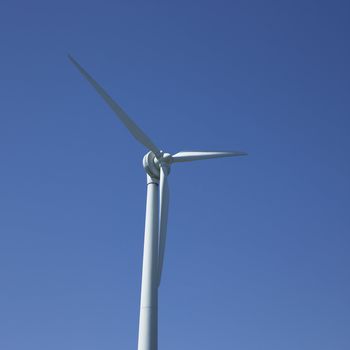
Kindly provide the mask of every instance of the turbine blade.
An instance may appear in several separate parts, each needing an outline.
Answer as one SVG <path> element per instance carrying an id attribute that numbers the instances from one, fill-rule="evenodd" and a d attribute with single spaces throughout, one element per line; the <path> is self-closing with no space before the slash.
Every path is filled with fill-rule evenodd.
<path id="1" fill-rule="evenodd" d="M 174 163 L 181 162 L 185 162 L 198 160 L 202 160 L 214 158 L 230 157 L 247 155 L 247 153 L 238 151 L 182 151 L 172 155 L 172 162 Z"/>
<path id="2" fill-rule="evenodd" d="M 135 138 L 148 149 L 153 152 L 154 152 L 157 157 L 160 157 L 161 153 L 159 149 L 151 140 L 136 124 L 127 114 L 108 94 L 84 69 L 72 56 L 68 55 L 68 58 L 86 79 L 94 88 L 97 92 L 105 101 L 110 107 L 121 121 Z"/>
<path id="3" fill-rule="evenodd" d="M 159 209 L 160 207 L 159 222 L 159 234 L 158 239 L 159 237 L 158 254 L 158 286 L 160 285 L 163 266 L 166 241 L 167 229 L 168 214 L 169 198 L 169 191 L 167 179 L 168 168 L 165 164 L 160 164 L 160 183 L 159 188 L 160 200 Z"/>

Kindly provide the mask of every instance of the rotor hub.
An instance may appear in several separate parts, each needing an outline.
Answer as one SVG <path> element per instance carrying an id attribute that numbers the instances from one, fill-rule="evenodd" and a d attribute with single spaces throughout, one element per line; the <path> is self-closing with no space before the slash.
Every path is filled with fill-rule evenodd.
<path id="1" fill-rule="evenodd" d="M 160 164 L 165 165 L 167 169 L 167 173 L 170 173 L 171 155 L 168 153 L 161 152 L 161 157 L 157 158 L 154 153 L 151 151 L 144 156 L 143 161 L 143 166 L 147 174 L 153 178 L 159 179 L 160 177 Z"/>

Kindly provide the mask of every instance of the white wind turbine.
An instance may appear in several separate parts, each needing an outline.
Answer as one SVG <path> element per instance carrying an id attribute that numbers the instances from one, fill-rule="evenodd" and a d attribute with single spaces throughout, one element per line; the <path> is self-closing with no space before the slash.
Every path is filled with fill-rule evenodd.
<path id="1" fill-rule="evenodd" d="M 147 194 L 145 228 L 141 292 L 138 344 L 138 350 L 157 350 L 158 328 L 158 290 L 160 283 L 163 264 L 166 238 L 168 211 L 169 193 L 167 178 L 169 174 L 171 165 L 174 163 L 225 157 L 240 156 L 246 155 L 246 152 L 230 151 L 185 151 L 179 152 L 173 155 L 164 152 L 157 147 L 154 143 L 135 123 L 126 113 L 107 93 L 80 65 L 74 58 L 69 55 L 69 59 L 94 88 L 101 97 L 102 97 L 133 136 L 137 140 L 146 147 L 149 151 L 143 158 L 143 165 L 147 175 Z"/>

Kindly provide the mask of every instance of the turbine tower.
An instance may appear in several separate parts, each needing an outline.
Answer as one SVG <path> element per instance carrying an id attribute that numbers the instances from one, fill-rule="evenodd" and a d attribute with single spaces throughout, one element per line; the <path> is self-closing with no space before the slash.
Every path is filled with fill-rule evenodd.
<path id="1" fill-rule="evenodd" d="M 158 289 L 160 285 L 163 264 L 166 239 L 169 198 L 169 191 L 167 178 L 169 174 L 171 165 L 175 163 L 226 157 L 241 156 L 246 155 L 246 152 L 232 151 L 185 151 L 179 152 L 173 155 L 166 153 L 159 149 L 151 139 L 147 136 L 125 112 L 75 59 L 69 55 L 69 59 L 80 72 L 110 107 L 119 119 L 134 137 L 138 141 L 147 148 L 149 152 L 143 157 L 143 166 L 146 172 L 147 180 L 147 193 L 145 225 L 141 293 L 138 344 L 138 350 L 157 350 L 158 346 L 157 342 L 158 338 Z"/>

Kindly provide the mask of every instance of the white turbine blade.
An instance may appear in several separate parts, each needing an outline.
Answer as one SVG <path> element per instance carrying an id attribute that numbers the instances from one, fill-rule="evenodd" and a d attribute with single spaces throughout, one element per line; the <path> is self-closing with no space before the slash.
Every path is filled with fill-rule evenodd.
<path id="1" fill-rule="evenodd" d="M 166 242 L 167 226 L 168 217 L 169 195 L 169 191 L 167 179 L 168 170 L 166 165 L 160 164 L 160 182 L 159 189 L 160 201 L 159 206 L 160 210 L 159 219 L 159 241 L 158 252 L 159 250 L 158 259 L 158 286 L 160 285 L 161 279 L 162 270 L 164 261 L 164 255 Z"/>
<path id="2" fill-rule="evenodd" d="M 214 158 L 230 157 L 247 155 L 247 153 L 238 151 L 223 151 L 225 152 L 219 151 L 183 151 L 175 154 L 171 156 L 173 164 L 174 163 L 179 162 L 185 162 L 189 161 L 202 160 Z"/>
<path id="3" fill-rule="evenodd" d="M 94 88 L 97 92 L 106 102 L 134 137 L 142 144 L 148 149 L 155 153 L 158 159 L 161 154 L 158 148 L 151 140 L 135 123 L 127 114 L 108 94 L 84 69 L 72 56 L 68 55 L 68 57 L 70 60 L 80 72 Z"/>

